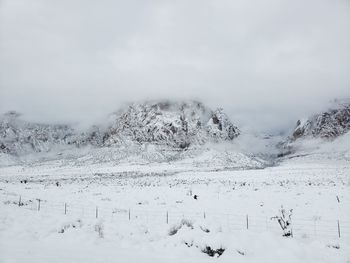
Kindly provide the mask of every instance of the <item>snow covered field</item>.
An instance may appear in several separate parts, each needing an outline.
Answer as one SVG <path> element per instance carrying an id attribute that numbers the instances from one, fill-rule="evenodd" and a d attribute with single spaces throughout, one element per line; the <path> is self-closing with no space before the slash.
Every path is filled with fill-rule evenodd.
<path id="1" fill-rule="evenodd" d="M 72 168 L 72 173 L 67 169 L 12 167 L 3 167 L 0 171 L 0 262 L 172 262 L 176 261 L 193 262 L 350 262 L 350 196 L 349 161 L 311 161 L 289 160 L 276 167 L 256 170 L 216 171 L 184 171 L 174 166 L 140 166 L 110 167 L 104 171 L 95 172 L 93 167 L 79 168 L 80 174 Z M 283 233 L 277 221 L 271 218 L 280 214 L 279 210 L 282 205 L 288 210 L 293 208 L 292 225 L 293 237 L 282 237 Z"/>

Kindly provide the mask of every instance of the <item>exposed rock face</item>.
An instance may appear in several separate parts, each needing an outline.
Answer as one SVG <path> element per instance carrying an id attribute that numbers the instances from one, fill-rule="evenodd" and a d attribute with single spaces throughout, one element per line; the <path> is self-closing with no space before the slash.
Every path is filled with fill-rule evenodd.
<path id="1" fill-rule="evenodd" d="M 206 107 L 201 103 L 193 101 L 177 103 L 167 102 L 156 102 L 134 103 L 114 114 L 112 123 L 106 128 L 102 128 L 97 126 L 93 126 L 85 132 L 79 132 L 69 125 L 54 125 L 33 123 L 22 120 L 19 114 L 14 112 L 10 112 L 0 117 L 0 152 L 17 155 L 34 152 L 43 152 L 48 151 L 55 147 L 69 145 L 76 147 L 87 145 L 99 147 L 109 146 L 109 147 L 122 145 L 126 142 L 140 144 L 149 143 L 179 149 L 185 149 L 192 145 L 199 145 L 209 141 L 219 142 L 232 140 L 239 135 L 239 131 L 237 127 L 232 124 L 225 113 L 220 109 L 213 111 Z"/>
<path id="2" fill-rule="evenodd" d="M 240 132 L 238 128 L 231 123 L 227 116 L 223 111 L 224 110 L 220 108 L 213 112 L 213 113 L 206 126 L 207 126 L 207 130 L 211 137 L 212 137 L 218 140 L 232 140 L 240 134 Z"/>
<path id="3" fill-rule="evenodd" d="M 306 120 L 302 121 L 298 119 L 297 125 L 292 135 L 291 139 L 296 140 L 300 138 L 310 137 L 332 139 L 344 134 L 350 131 L 350 103 L 341 103 L 337 105 L 337 107 L 329 110 L 320 114 L 317 114 Z"/>

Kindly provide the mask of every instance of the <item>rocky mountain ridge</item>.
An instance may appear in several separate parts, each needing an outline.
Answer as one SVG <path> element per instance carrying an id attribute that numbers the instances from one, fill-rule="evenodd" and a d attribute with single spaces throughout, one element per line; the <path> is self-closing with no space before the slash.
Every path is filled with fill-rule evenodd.
<path id="1" fill-rule="evenodd" d="M 286 139 L 278 144 L 280 151 L 279 157 L 285 156 L 287 155 L 301 153 L 306 154 L 309 152 L 313 152 L 324 147 L 321 146 L 328 144 L 327 148 L 334 141 L 339 139 L 350 133 L 350 100 L 346 99 L 342 100 L 335 100 L 329 108 L 320 113 L 317 113 L 305 119 L 298 120 L 294 129 Z M 336 151 L 333 147 L 333 152 Z"/>
<path id="2" fill-rule="evenodd" d="M 0 160 L 3 164 L 12 163 L 25 160 L 38 162 L 40 160 L 70 160 L 81 165 L 88 162 L 92 163 L 115 162 L 113 163 L 128 162 L 148 163 L 155 162 L 171 162 L 187 159 L 200 160 L 201 165 L 207 162 L 219 164 L 228 163 L 228 167 L 238 167 L 240 163 L 250 163 L 252 167 L 261 167 L 265 165 L 265 161 L 272 163 L 278 161 L 275 157 L 292 156 L 302 153 L 303 155 L 320 150 L 319 146 L 343 137 L 350 132 L 350 103 L 346 101 L 336 104 L 328 110 L 314 115 L 303 121 L 298 121 L 296 127 L 286 139 L 279 135 L 264 136 L 260 134 L 250 134 L 248 130 L 242 133 L 229 119 L 222 109 L 212 110 L 201 103 L 196 101 L 177 102 L 161 101 L 139 103 L 133 103 L 110 115 L 109 119 L 99 125 L 91 126 L 83 131 L 77 129 L 70 125 L 43 124 L 26 121 L 16 112 L 8 112 L 0 117 Z M 343 153 L 347 151 L 347 147 L 340 147 Z M 328 145 L 332 152 L 337 152 L 335 148 Z M 199 156 L 207 156 L 204 163 Z"/>
<path id="3" fill-rule="evenodd" d="M 111 115 L 112 122 L 106 127 L 98 126 L 91 126 L 87 131 L 79 132 L 70 125 L 42 124 L 24 121 L 17 112 L 9 112 L 0 117 L 0 152 L 15 155 L 20 155 L 35 152 L 46 152 L 58 147 L 79 147 L 84 146 L 107 147 L 117 147 L 124 144 L 143 144 L 148 143 L 176 149 L 186 149 L 193 145 L 199 145 L 209 142 L 231 141 L 240 134 L 239 130 L 229 119 L 222 109 L 212 110 L 201 103 L 196 101 L 178 102 L 162 101 L 164 102 L 154 102 L 134 103 Z"/>
<path id="4" fill-rule="evenodd" d="M 316 114 L 305 120 L 298 120 L 295 128 L 291 136 L 290 135 L 290 140 L 294 141 L 303 138 L 314 138 L 333 139 L 342 135 L 350 131 L 350 102 L 344 102 L 336 103 L 328 110 L 318 114 Z"/>

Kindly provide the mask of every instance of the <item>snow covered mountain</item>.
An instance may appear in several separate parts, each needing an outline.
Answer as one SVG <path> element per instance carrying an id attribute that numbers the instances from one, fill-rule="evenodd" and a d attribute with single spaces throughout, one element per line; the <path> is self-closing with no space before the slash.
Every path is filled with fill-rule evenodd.
<path id="1" fill-rule="evenodd" d="M 70 125 L 42 124 L 24 121 L 17 112 L 9 112 L 0 117 L 0 152 L 15 155 L 21 155 L 36 152 L 47 152 L 58 147 L 70 146 L 79 147 L 85 146 L 106 147 L 119 147 L 130 143 L 140 145 L 148 143 L 176 149 L 186 149 L 193 145 L 201 145 L 207 142 L 231 141 L 241 133 L 231 122 L 221 108 L 213 111 L 201 103 L 193 101 L 185 102 L 165 102 L 154 102 L 134 103 L 112 115 L 112 121 L 106 125 L 90 127 L 87 131 L 79 132 Z"/>
<path id="2" fill-rule="evenodd" d="M 228 141 L 232 140 L 240 134 L 239 129 L 231 123 L 231 122 L 221 108 L 213 111 L 199 102 L 191 101 L 190 102 L 172 103 L 168 102 L 140 103 L 142 104 L 135 103 L 131 105 L 126 109 L 115 114 L 114 118 L 113 125 L 106 130 L 103 137 L 103 144 L 109 146 L 117 144 L 124 140 L 129 140 L 140 143 L 153 143 L 159 145 L 164 145 L 176 148 L 185 149 L 192 145 L 200 145 L 209 141 Z"/>
<path id="3" fill-rule="evenodd" d="M 321 113 L 316 114 L 304 120 L 298 120 L 295 128 L 287 139 L 279 144 L 281 151 L 280 156 L 291 155 L 288 157 L 299 156 L 305 156 L 316 155 L 320 158 L 350 159 L 350 145 L 349 141 L 350 131 L 350 100 L 339 100 L 334 102 L 329 109 Z"/>
<path id="4" fill-rule="evenodd" d="M 317 138 L 333 139 L 350 131 L 350 102 L 343 101 L 335 104 L 332 108 L 327 111 L 312 116 L 308 119 L 304 120 L 298 120 L 296 127 L 291 137 L 292 140 L 296 140 L 300 138 L 310 137 Z"/>
<path id="5" fill-rule="evenodd" d="M 18 163 L 38 163 L 59 160 L 71 166 L 104 163 L 120 164 L 125 163 L 136 163 L 140 164 L 177 162 L 190 167 L 202 167 L 207 166 L 214 169 L 233 168 L 262 168 L 275 162 L 274 156 L 283 156 L 306 155 L 317 152 L 326 152 L 327 157 L 339 150 L 337 157 L 348 156 L 350 152 L 342 141 L 342 147 L 337 146 L 338 139 L 349 134 L 350 126 L 350 103 L 346 101 L 339 102 L 329 110 L 298 122 L 296 127 L 288 138 L 279 144 L 279 148 L 275 147 L 276 143 L 282 140 L 277 136 L 273 136 L 267 140 L 260 135 L 253 135 L 246 131 L 242 135 L 240 130 L 232 123 L 222 109 L 212 110 L 201 103 L 196 101 L 175 102 L 165 101 L 149 101 L 140 103 L 132 103 L 112 114 L 101 124 L 92 126 L 82 131 L 71 125 L 49 124 L 35 123 L 24 120 L 22 116 L 15 112 L 8 112 L 0 117 L 0 165 L 6 165 Z"/>
<path id="6" fill-rule="evenodd" d="M 0 152 L 7 153 L 13 155 L 19 155 L 31 152 L 43 152 L 51 150 L 53 146 L 68 145 L 74 141 L 74 130 L 67 125 L 54 125 L 33 123 L 22 120 L 19 113 L 12 111 L 5 114 L 0 117 Z"/>

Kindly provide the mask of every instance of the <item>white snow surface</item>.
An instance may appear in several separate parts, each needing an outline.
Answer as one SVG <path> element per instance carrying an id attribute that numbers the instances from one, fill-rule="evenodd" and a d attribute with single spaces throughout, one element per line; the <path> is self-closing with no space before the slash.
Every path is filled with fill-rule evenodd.
<path id="1" fill-rule="evenodd" d="M 180 262 L 350 262 L 350 162 L 345 158 L 322 158 L 326 155 L 311 155 L 316 158 L 297 157 L 285 160 L 278 166 L 261 169 L 238 170 L 232 169 L 218 171 L 204 165 L 209 162 L 214 154 L 207 151 L 199 158 L 183 160 L 179 162 L 145 164 L 138 162 L 87 162 L 56 160 L 27 165 L 28 164 L 0 166 L 0 263 L 22 262 Z M 281 207 L 293 210 L 292 223 L 293 237 L 285 237 L 276 220 L 270 219 L 278 214 Z M 202 252 L 207 249 L 224 249 L 223 255 L 211 257 Z M 338 221 L 341 233 L 339 238 Z M 198 166 L 193 165 L 198 160 Z"/>

